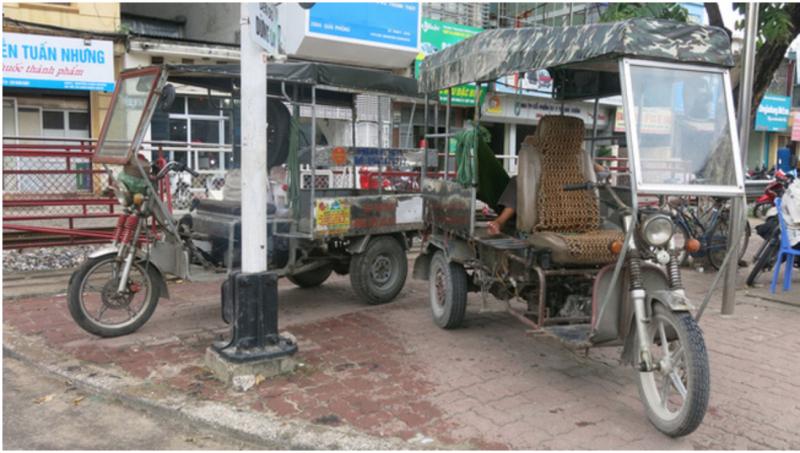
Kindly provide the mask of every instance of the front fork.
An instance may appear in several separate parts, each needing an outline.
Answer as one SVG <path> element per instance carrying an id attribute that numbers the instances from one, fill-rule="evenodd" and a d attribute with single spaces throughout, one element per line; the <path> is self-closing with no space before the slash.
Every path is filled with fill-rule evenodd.
<path id="1" fill-rule="evenodd" d="M 640 268 L 641 270 L 641 259 L 634 249 L 633 255 L 629 261 L 629 265 L 631 273 L 631 286 L 630 293 L 634 308 L 635 318 L 635 324 L 638 343 L 638 358 L 639 370 L 643 372 L 653 371 L 653 362 L 649 344 L 648 331 L 648 326 L 651 321 L 646 306 L 646 292 L 642 286 Z"/>
<path id="2" fill-rule="evenodd" d="M 144 221 L 135 214 L 129 217 L 130 221 L 124 227 L 128 230 L 123 232 L 121 240 L 121 245 L 117 257 L 117 261 L 124 259 L 121 273 L 117 290 L 117 294 L 123 294 L 127 292 L 127 285 L 129 276 L 136 254 L 139 235 Z M 134 222 L 135 218 L 135 226 L 132 234 L 129 233 Z"/>

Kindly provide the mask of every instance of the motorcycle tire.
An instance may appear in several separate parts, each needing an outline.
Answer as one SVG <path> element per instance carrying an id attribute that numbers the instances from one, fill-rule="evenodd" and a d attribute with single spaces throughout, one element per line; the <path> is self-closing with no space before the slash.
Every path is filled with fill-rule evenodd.
<path id="1" fill-rule="evenodd" d="M 138 260 L 134 264 L 141 275 L 146 276 L 149 291 L 144 304 L 134 317 L 127 321 L 116 325 L 105 324 L 91 316 L 84 307 L 82 293 L 88 279 L 94 271 L 104 265 L 113 263 L 117 255 L 111 254 L 90 259 L 85 262 L 72 274 L 68 288 L 68 306 L 71 317 L 84 330 L 95 335 L 103 337 L 115 337 L 129 334 L 137 330 L 149 320 L 156 308 L 160 296 L 161 276 L 155 268 L 151 265 L 144 269 L 146 263 Z M 107 305 L 104 300 L 103 304 Z M 102 318 L 102 314 L 98 317 Z"/>
<path id="2" fill-rule="evenodd" d="M 327 280 L 333 271 L 332 265 L 328 264 L 324 265 L 324 266 L 300 273 L 291 275 L 287 275 L 287 279 L 296 285 L 301 288 L 314 288 L 319 286 Z"/>
<path id="3" fill-rule="evenodd" d="M 288 157 L 289 149 L 290 129 L 291 115 L 287 107 L 279 100 L 270 98 L 267 103 L 268 129 L 268 169 L 285 163 Z"/>
<path id="4" fill-rule="evenodd" d="M 773 202 L 766 202 L 764 203 L 759 203 L 755 205 L 753 209 L 753 213 L 754 217 L 760 219 L 764 219 L 769 209 L 773 206 Z"/>
<path id="5" fill-rule="evenodd" d="M 746 280 L 747 286 L 754 286 L 756 280 L 760 274 L 764 271 L 772 268 L 780 245 L 779 237 L 766 240 L 755 257 L 755 263 Z"/>
<path id="6" fill-rule="evenodd" d="M 408 264 L 405 250 L 399 241 L 391 236 L 378 236 L 370 239 L 363 253 L 351 257 L 349 272 L 351 285 L 357 296 L 368 304 L 375 305 L 387 303 L 393 300 L 402 289 L 407 278 Z"/>
<path id="7" fill-rule="evenodd" d="M 680 437 L 692 433 L 701 424 L 708 407 L 710 388 L 710 375 L 707 351 L 701 330 L 689 312 L 674 312 L 658 302 L 654 307 L 653 316 L 647 330 L 652 351 L 662 350 L 663 339 L 665 335 L 668 343 L 678 341 L 678 345 L 670 351 L 670 355 L 675 354 L 673 365 L 665 376 L 660 369 L 648 372 L 638 371 L 637 386 L 649 420 L 661 432 L 671 437 Z M 674 411 L 670 410 L 676 405 L 676 401 L 671 395 L 681 395 L 681 405 Z M 663 388 L 657 388 L 659 379 Z M 661 335 L 662 327 L 665 334 Z"/>
<path id="8" fill-rule="evenodd" d="M 448 261 L 443 252 L 437 251 L 431 258 L 429 278 L 429 292 L 430 304 L 434 323 L 442 329 L 452 329 L 460 327 L 463 322 L 466 310 L 468 290 L 468 279 L 465 269 L 461 264 Z"/>

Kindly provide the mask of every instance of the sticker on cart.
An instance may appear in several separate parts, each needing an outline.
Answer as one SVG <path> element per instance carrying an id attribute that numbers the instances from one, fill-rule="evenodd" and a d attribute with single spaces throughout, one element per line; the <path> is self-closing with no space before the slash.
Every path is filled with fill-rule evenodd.
<path id="1" fill-rule="evenodd" d="M 423 201 L 421 197 L 415 197 L 410 199 L 398 201 L 396 212 L 396 223 L 399 224 L 418 223 L 422 223 Z"/>
<path id="2" fill-rule="evenodd" d="M 349 202 L 344 199 L 321 199 L 316 202 L 315 211 L 316 231 L 331 234 L 338 234 L 350 230 L 351 214 Z"/>

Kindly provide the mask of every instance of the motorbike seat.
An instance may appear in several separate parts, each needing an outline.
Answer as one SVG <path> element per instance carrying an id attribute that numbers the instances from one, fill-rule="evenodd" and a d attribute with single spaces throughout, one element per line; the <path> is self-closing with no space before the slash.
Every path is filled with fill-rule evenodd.
<path id="1" fill-rule="evenodd" d="M 550 250 L 552 263 L 564 265 L 601 265 L 613 262 L 617 258 L 609 249 L 610 243 L 616 240 L 622 241 L 624 236 L 621 230 L 605 228 L 601 223 L 597 190 L 564 191 L 565 184 L 578 184 L 596 180 L 592 160 L 582 147 L 584 136 L 584 122 L 578 118 L 563 116 L 544 116 L 540 121 L 535 134 L 526 138 L 519 154 L 517 229 L 528 234 L 528 242 L 535 247 Z"/>
<path id="2" fill-rule="evenodd" d="M 241 216 L 241 202 L 238 200 L 223 200 L 203 199 L 199 199 L 197 205 L 197 211 L 200 212 L 220 214 L 235 216 Z M 276 206 L 272 203 L 267 203 L 267 215 L 274 215 L 276 211 Z"/>

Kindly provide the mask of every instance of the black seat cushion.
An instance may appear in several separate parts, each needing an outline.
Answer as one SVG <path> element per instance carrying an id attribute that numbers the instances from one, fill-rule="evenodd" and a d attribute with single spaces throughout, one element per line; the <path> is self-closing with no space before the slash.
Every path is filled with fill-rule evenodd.
<path id="1" fill-rule="evenodd" d="M 200 199 L 197 204 L 197 210 L 199 211 L 236 216 L 241 216 L 241 201 L 224 200 Z M 273 215 L 276 211 L 276 206 L 272 203 L 267 203 L 267 215 Z"/>

